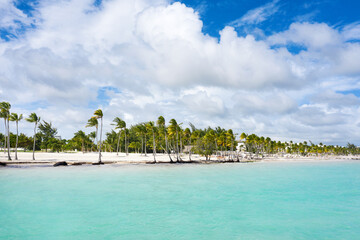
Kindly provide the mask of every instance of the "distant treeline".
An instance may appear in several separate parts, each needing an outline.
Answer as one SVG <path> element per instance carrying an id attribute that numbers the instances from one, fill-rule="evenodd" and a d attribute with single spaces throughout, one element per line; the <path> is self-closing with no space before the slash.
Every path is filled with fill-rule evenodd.
<path id="1" fill-rule="evenodd" d="M 0 117 L 4 119 L 5 134 L 0 133 L 0 145 L 6 150 L 9 146 L 13 148 L 23 148 L 26 150 L 39 150 L 56 152 L 65 151 L 80 151 L 84 152 L 99 151 L 132 153 L 153 154 L 155 159 L 155 153 L 162 153 L 168 154 L 171 161 L 175 160 L 177 161 L 181 160 L 181 154 L 185 152 L 191 156 L 192 153 L 200 154 L 208 159 L 215 154 L 222 156 L 234 156 L 236 152 L 241 151 L 256 155 L 273 154 L 295 154 L 304 156 L 309 155 L 337 155 L 360 154 L 360 148 L 350 143 L 345 146 L 339 146 L 309 143 L 305 141 L 300 143 L 275 141 L 267 137 L 258 136 L 254 134 L 247 134 L 243 133 L 238 136 L 230 129 L 225 129 L 220 127 L 200 129 L 191 124 L 187 127 L 173 119 L 167 123 L 162 115 L 157 120 L 135 124 L 128 127 L 125 121 L 118 117 L 114 119 L 112 124 L 113 130 L 104 134 L 106 139 L 102 140 L 102 121 L 103 115 L 100 109 L 95 111 L 94 116 L 89 119 L 87 123 L 84 123 L 84 127 L 90 127 L 95 130 L 87 134 L 82 130 L 77 131 L 71 139 L 60 139 L 57 135 L 58 131 L 51 123 L 44 120 L 40 121 L 40 117 L 33 113 L 25 120 L 35 124 L 34 129 L 34 135 L 30 137 L 23 134 L 13 134 L 9 126 L 9 121 L 14 121 L 17 123 L 22 120 L 22 114 L 18 115 L 10 112 L 11 105 L 3 101 L 0 105 Z M 99 118 L 101 121 L 99 125 Z"/>

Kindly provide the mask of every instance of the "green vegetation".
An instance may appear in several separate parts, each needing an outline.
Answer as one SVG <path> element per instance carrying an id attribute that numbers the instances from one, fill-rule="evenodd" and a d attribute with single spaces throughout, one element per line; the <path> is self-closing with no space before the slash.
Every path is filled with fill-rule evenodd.
<path id="1" fill-rule="evenodd" d="M 0 105 L 0 117 L 4 119 L 5 134 L 0 133 L 0 144 L 8 155 L 10 161 L 10 146 L 15 148 L 15 157 L 17 161 L 17 148 L 33 151 L 33 160 L 35 160 L 35 152 L 40 150 L 56 152 L 65 151 L 99 152 L 99 163 L 101 163 L 101 151 L 109 152 L 140 153 L 146 156 L 150 152 L 153 156 L 153 161 L 156 162 L 156 155 L 160 153 L 168 155 L 170 162 L 182 162 L 183 153 L 188 154 L 190 161 L 193 153 L 199 154 L 210 160 L 212 156 L 229 161 L 239 161 L 240 151 L 250 157 L 254 157 L 291 154 L 301 156 L 352 155 L 360 154 L 360 148 L 350 143 L 345 146 L 337 146 L 304 142 L 294 143 L 293 141 L 285 142 L 275 141 L 269 138 L 250 134 L 241 133 L 238 139 L 232 130 L 219 127 L 199 129 L 189 122 L 189 127 L 184 128 L 182 123 L 178 123 L 174 118 L 167 123 L 162 115 L 156 121 L 152 121 L 140 123 L 127 127 L 126 122 L 118 117 L 113 119 L 114 130 L 105 133 L 105 140 L 102 139 L 103 119 L 104 115 L 101 109 L 95 110 L 94 115 L 88 121 L 85 127 L 95 127 L 95 131 L 88 134 L 81 130 L 77 131 L 71 139 L 67 140 L 57 137 L 57 129 L 50 122 L 44 121 L 40 122 L 40 118 L 35 113 L 31 113 L 26 120 L 34 125 L 34 135 L 29 137 L 18 131 L 18 122 L 22 120 L 22 114 L 10 113 L 11 105 L 4 101 Z M 16 134 L 10 133 L 9 121 L 16 122 Z M 99 119 L 100 121 L 100 132 L 99 129 Z"/>
<path id="2" fill-rule="evenodd" d="M 23 116 L 22 114 L 19 115 L 15 113 L 11 113 L 10 117 L 10 121 L 15 121 L 16 123 L 16 136 L 15 153 L 15 160 L 18 160 L 17 152 L 18 140 L 18 122 L 22 120 Z"/>
<path id="3" fill-rule="evenodd" d="M 31 113 L 29 117 L 25 120 L 31 123 L 34 123 L 35 124 L 34 129 L 33 146 L 33 160 L 35 160 L 35 148 L 36 140 L 37 126 L 40 121 L 40 117 L 37 116 L 36 113 Z"/>
<path id="4" fill-rule="evenodd" d="M 242 133 L 240 137 L 245 146 L 245 150 L 250 153 L 257 155 L 262 154 L 269 154 L 267 155 L 276 154 L 294 154 L 302 156 L 306 156 L 313 155 L 311 156 L 340 155 L 345 155 L 354 154 L 352 155 L 360 154 L 360 148 L 352 144 L 348 143 L 346 147 L 342 146 L 326 145 L 320 143 L 316 145 L 310 141 L 310 145 L 305 141 L 303 142 L 295 143 L 292 141 L 286 142 L 274 141 L 269 138 L 260 137 L 254 134 L 248 135 Z"/>

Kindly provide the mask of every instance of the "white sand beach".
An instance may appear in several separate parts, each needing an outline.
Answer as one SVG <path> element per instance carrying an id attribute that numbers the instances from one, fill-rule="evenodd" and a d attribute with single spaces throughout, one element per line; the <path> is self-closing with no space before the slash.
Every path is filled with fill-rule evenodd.
<path id="1" fill-rule="evenodd" d="M 14 153 L 11 153 L 12 161 L 7 160 L 7 155 L 2 152 L 0 155 L 0 162 L 8 164 L 51 164 L 62 161 L 65 161 L 70 164 L 75 163 L 91 164 L 98 161 L 98 152 L 89 152 L 85 153 L 79 152 L 62 152 L 58 153 L 48 152 L 36 152 L 35 157 L 36 161 L 32 160 L 32 152 L 18 152 L 18 160 L 14 160 Z M 127 157 L 125 153 L 119 153 L 119 156 L 114 152 L 102 152 L 102 162 L 110 164 L 144 163 L 152 162 L 155 159 L 151 153 L 146 156 L 143 154 L 130 153 Z M 331 156 L 319 157 L 313 156 L 305 157 L 288 155 L 283 157 L 277 156 L 258 158 L 253 160 L 266 162 L 275 161 L 277 162 L 282 161 L 313 161 L 330 160 L 334 161 L 353 160 L 358 160 L 360 156 Z M 170 162 L 169 158 L 167 154 L 156 154 L 156 162 L 163 163 Z M 190 157 L 194 161 L 205 161 L 205 157 L 194 154 Z M 181 157 L 184 162 L 189 161 L 189 155 L 182 153 Z M 216 162 L 216 160 L 224 160 L 223 158 L 212 156 L 210 162 Z M 176 156 L 172 155 L 173 161 L 176 161 Z M 243 161 L 247 161 L 245 158 Z"/>
<path id="2" fill-rule="evenodd" d="M 15 160 L 14 153 L 10 153 L 13 160 L 9 161 L 7 159 L 7 153 L 0 153 L 0 162 L 11 163 L 15 164 L 38 163 L 53 163 L 61 161 L 65 161 L 71 163 L 76 162 L 80 162 L 89 164 L 94 162 L 98 162 L 99 152 L 89 152 L 85 153 L 79 152 L 62 152 L 58 153 L 48 152 L 35 152 L 35 162 L 32 158 L 32 152 L 18 152 L 18 160 Z M 127 157 L 125 153 L 119 153 L 119 155 L 114 152 L 102 152 L 102 161 L 105 163 L 142 163 L 151 162 L 155 159 L 151 153 L 146 156 L 144 154 L 140 154 L 130 153 Z M 167 154 L 156 154 L 156 162 L 170 162 L 169 158 Z M 191 158 L 196 161 L 206 159 L 197 155 L 192 154 Z M 183 161 L 188 161 L 189 159 L 188 155 L 181 155 Z M 172 155 L 172 158 L 175 162 L 176 156 Z"/>

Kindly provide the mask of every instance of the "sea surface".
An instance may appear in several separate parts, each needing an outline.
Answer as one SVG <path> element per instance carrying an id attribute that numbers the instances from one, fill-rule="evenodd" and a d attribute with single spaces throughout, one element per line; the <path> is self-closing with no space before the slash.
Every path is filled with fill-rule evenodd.
<path id="1" fill-rule="evenodd" d="M 302 162 L 194 165 L 137 165 L 52 167 L 0 168 L 0 239 L 119 239 L 123 240 L 130 239 L 138 240 L 147 239 L 192 239 L 196 240 L 225 239 L 360 239 L 360 161 L 334 162 L 322 162 Z"/>

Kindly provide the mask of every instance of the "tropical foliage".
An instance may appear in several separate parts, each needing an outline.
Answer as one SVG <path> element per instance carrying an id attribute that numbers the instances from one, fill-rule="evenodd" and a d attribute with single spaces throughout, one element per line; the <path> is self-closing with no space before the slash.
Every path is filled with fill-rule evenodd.
<path id="1" fill-rule="evenodd" d="M 95 130 L 87 134 L 82 130 L 77 131 L 71 139 L 66 140 L 56 136 L 58 131 L 51 123 L 44 120 L 41 122 L 36 113 L 32 113 L 25 119 L 29 122 L 34 124 L 34 134 L 31 138 L 22 133 L 19 133 L 18 124 L 22 119 L 23 115 L 10 112 L 11 107 L 10 103 L 0 102 L 0 117 L 4 119 L 4 134 L 0 133 L 0 144 L 11 161 L 11 147 L 15 148 L 15 159 L 18 159 L 17 149 L 33 150 L 33 157 L 35 161 L 35 151 L 38 150 L 58 152 L 63 151 L 77 151 L 88 152 L 99 151 L 99 163 L 101 163 L 101 152 L 103 151 L 129 154 L 129 152 L 145 155 L 151 154 L 155 163 L 157 154 L 166 154 L 171 162 L 182 162 L 186 154 L 191 161 L 192 154 L 198 154 L 204 156 L 208 161 L 212 158 L 223 159 L 230 161 L 239 161 L 239 157 L 258 157 L 276 155 L 276 156 L 288 154 L 302 156 L 314 156 L 360 154 L 360 148 L 350 143 L 344 146 L 325 145 L 321 143 L 315 145 L 312 141 L 296 142 L 291 141 L 287 142 L 276 141 L 270 138 L 251 134 L 241 133 L 238 140 L 232 129 L 225 129 L 220 127 L 200 129 L 189 123 L 189 127 L 184 127 L 183 123 L 179 123 L 174 119 L 170 119 L 167 123 L 163 116 L 159 116 L 157 120 L 139 123 L 127 127 L 126 121 L 116 116 L 111 124 L 115 129 L 104 134 L 105 138 L 103 141 L 103 113 L 101 109 L 96 110 L 85 126 L 95 128 Z M 10 133 L 10 120 L 16 124 L 16 134 Z"/>

